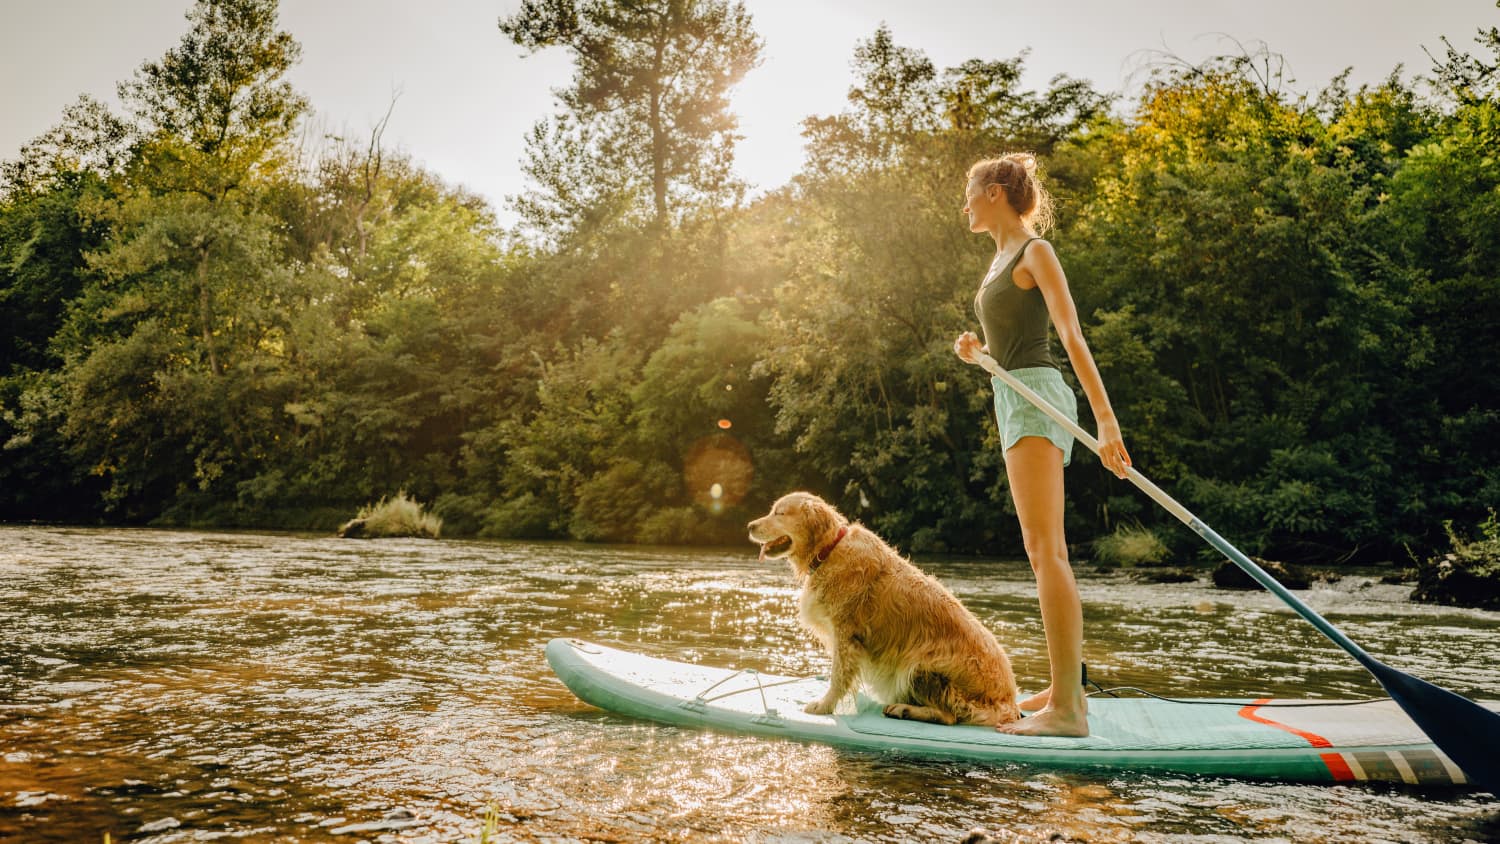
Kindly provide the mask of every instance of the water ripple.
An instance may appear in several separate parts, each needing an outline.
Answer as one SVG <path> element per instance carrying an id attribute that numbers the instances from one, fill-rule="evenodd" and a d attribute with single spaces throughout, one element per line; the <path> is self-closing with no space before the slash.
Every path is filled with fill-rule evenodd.
<path id="1" fill-rule="evenodd" d="M 0 625 L 9 639 L 0 656 L 0 838 L 33 841 L 196 841 L 231 836 L 253 839 L 428 841 L 474 840 L 490 811 L 491 840 L 842 841 L 957 840 L 976 825 L 1024 842 L 1059 835 L 1092 841 L 1476 841 L 1500 838 L 1500 815 L 1476 796 L 1382 786 L 1335 788 L 1140 774 L 1053 772 L 1020 766 L 973 766 L 654 726 L 580 704 L 546 668 L 541 646 L 555 635 L 591 638 L 661 655 L 784 673 L 820 673 L 827 660 L 795 626 L 795 594 L 783 564 L 758 564 L 753 550 L 632 548 L 513 542 L 344 541 L 303 535 L 0 527 Z M 1083 570 L 1091 678 L 1178 695 L 1345 697 L 1380 693 L 1348 657 L 1267 594 L 1216 591 L 1204 582 L 1159 587 Z M 1367 575 L 1304 591 L 1305 600 L 1389 663 L 1470 695 L 1500 698 L 1500 614 L 1409 604 L 1405 592 Z M 1024 563 L 947 560 L 928 564 L 1007 644 L 1024 687 L 1039 688 L 1047 667 L 1033 584 Z"/>

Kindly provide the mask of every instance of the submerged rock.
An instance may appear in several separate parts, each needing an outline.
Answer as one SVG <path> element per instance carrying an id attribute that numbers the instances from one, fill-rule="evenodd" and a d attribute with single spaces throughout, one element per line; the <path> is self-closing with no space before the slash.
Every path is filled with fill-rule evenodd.
<path id="1" fill-rule="evenodd" d="M 1134 575 L 1135 579 L 1141 582 L 1163 584 L 1193 582 L 1197 580 L 1196 574 L 1192 569 L 1151 567 L 1135 570 Z"/>
<path id="2" fill-rule="evenodd" d="M 1344 575 L 1336 571 L 1325 569 L 1322 569 L 1312 572 L 1312 577 L 1315 581 L 1326 584 L 1332 584 L 1337 583 L 1343 579 Z"/>
<path id="3" fill-rule="evenodd" d="M 1311 585 L 1312 580 L 1304 570 L 1297 566 L 1259 558 L 1251 557 L 1253 561 L 1284 586 L 1290 589 L 1305 589 Z M 1238 566 L 1229 560 L 1225 560 L 1213 571 L 1212 578 L 1215 587 L 1227 589 L 1254 589 L 1263 587 Z"/>
<path id="4" fill-rule="evenodd" d="M 1380 583 L 1388 585 L 1409 585 L 1414 584 L 1417 580 L 1417 570 L 1413 568 L 1401 569 L 1393 573 L 1384 575 L 1378 579 Z"/>

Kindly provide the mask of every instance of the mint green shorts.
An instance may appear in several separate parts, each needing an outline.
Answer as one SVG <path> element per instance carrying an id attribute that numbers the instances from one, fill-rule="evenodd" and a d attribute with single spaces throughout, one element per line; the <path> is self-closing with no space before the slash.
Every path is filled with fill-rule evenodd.
<path id="1" fill-rule="evenodd" d="M 1008 450 L 1022 437 L 1037 436 L 1047 438 L 1063 452 L 1063 466 L 1070 465 L 1074 436 L 1061 425 L 1006 384 L 997 376 L 992 376 L 992 385 L 995 394 L 994 405 L 1003 450 Z M 1033 367 L 1012 370 L 1011 374 L 1072 421 L 1077 422 L 1077 401 L 1074 393 L 1064 380 L 1060 371 L 1050 367 Z"/>

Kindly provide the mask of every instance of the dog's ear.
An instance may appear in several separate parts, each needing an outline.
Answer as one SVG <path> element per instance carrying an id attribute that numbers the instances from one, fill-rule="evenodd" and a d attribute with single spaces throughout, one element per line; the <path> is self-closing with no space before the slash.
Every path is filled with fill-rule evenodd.
<path id="1" fill-rule="evenodd" d="M 810 496 L 801 503 L 803 525 L 806 529 L 809 542 L 813 547 L 814 552 L 831 540 L 834 533 L 837 529 L 839 520 L 836 511 L 824 501 L 814 496 Z"/>

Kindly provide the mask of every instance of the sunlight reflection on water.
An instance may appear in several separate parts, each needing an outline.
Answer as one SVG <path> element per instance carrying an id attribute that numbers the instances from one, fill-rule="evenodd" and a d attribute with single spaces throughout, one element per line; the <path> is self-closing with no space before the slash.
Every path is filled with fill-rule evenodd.
<path id="1" fill-rule="evenodd" d="M 660 655 L 793 674 L 820 673 L 827 662 L 794 626 L 794 593 L 783 564 L 757 564 L 753 548 L 696 550 L 533 543 L 350 541 L 308 536 L 0 527 L 0 623 L 9 645 L 0 656 L 0 837 L 27 841 L 206 840 L 231 834 L 255 839 L 427 841 L 474 840 L 488 806 L 499 813 L 495 840 L 956 841 L 975 825 L 1037 841 L 1055 832 L 1092 841 L 1356 840 L 1439 841 L 1500 838 L 1500 813 L 1470 794 L 1389 787 L 1325 787 L 929 761 L 656 726 L 602 712 L 579 702 L 549 673 L 541 649 L 554 636 L 579 636 Z M 1079 574 L 1088 622 L 1090 677 L 1181 695 L 1367 696 L 1378 693 L 1367 674 L 1266 594 L 1215 591 L 1205 583 L 1156 586 L 1084 570 Z M 1351 578 L 1303 594 L 1355 639 L 1396 665 L 1467 694 L 1500 698 L 1500 614 L 1410 605 L 1402 588 Z M 1046 659 L 1026 564 L 946 560 L 927 564 L 1008 644 L 1023 686 L 1037 687 Z"/>

